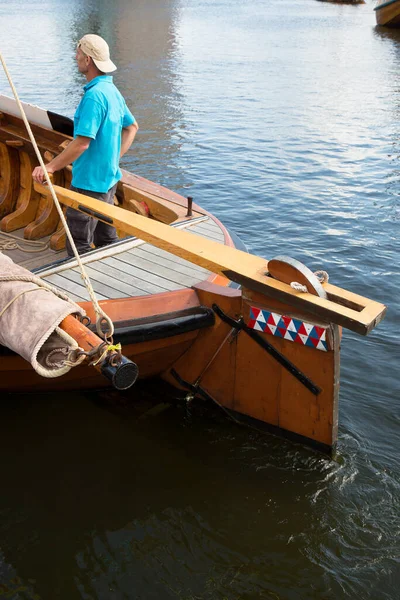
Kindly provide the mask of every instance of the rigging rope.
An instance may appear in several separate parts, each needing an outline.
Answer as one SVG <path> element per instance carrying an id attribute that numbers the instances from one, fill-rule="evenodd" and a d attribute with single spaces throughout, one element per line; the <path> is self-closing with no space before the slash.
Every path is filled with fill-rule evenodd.
<path id="1" fill-rule="evenodd" d="M 34 240 L 29 240 L 21 239 L 15 235 L 3 232 L 0 232 L 0 251 L 5 251 L 18 249 L 23 252 L 32 253 L 41 252 L 45 250 L 49 247 L 49 242 L 42 242 Z M 25 244 L 29 246 L 34 246 L 27 249 L 20 245 L 21 243 Z M 6 239 L 1 239 L 5 237 Z"/>
<path id="2" fill-rule="evenodd" d="M 45 178 L 47 183 L 57 210 L 72 248 L 80 270 L 82 279 L 89 293 L 96 316 L 96 327 L 98 335 L 107 340 L 111 340 L 114 332 L 114 326 L 112 321 L 99 305 L 89 278 L 86 272 L 75 245 L 64 215 L 50 178 L 41 155 L 24 110 L 2 54 L 0 53 L 0 60 L 2 64 L 16 101 L 26 128 L 40 165 L 44 172 Z M 108 326 L 108 332 L 103 332 L 101 324 L 105 321 Z"/>

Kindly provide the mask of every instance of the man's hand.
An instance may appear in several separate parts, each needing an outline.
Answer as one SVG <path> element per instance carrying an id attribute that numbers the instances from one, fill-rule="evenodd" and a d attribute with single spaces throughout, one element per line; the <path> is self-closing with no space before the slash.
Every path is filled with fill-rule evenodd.
<path id="1" fill-rule="evenodd" d="M 42 184 L 45 180 L 45 176 L 43 168 L 41 166 L 37 166 L 33 171 L 32 173 L 32 177 L 35 182 Z M 51 167 L 50 164 L 46 165 L 46 169 L 49 175 L 54 173 L 54 168 Z"/>
<path id="2" fill-rule="evenodd" d="M 49 174 L 51 174 L 62 169 L 76 160 L 90 146 L 91 138 L 82 136 L 78 136 L 72 140 L 64 150 L 49 163 L 46 165 L 46 169 Z M 42 184 L 45 178 L 43 169 L 39 166 L 34 169 L 32 176 L 33 180 L 38 183 Z"/>

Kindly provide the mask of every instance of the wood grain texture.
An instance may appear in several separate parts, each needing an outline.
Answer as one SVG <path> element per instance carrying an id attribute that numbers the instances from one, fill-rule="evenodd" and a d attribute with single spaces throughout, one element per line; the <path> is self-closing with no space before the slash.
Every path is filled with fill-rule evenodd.
<path id="1" fill-rule="evenodd" d="M 3 218 L 0 223 L 1 230 L 7 232 L 11 232 L 26 226 L 34 220 L 38 210 L 40 195 L 34 190 L 33 183 L 31 176 L 32 171 L 37 163 L 30 155 L 25 152 L 19 152 L 20 168 L 19 188 L 16 201 L 15 210 Z"/>
<path id="2" fill-rule="evenodd" d="M 49 195 L 47 189 L 47 193 L 41 194 L 36 219 L 27 225 L 24 231 L 24 235 L 25 239 L 34 240 L 39 239 L 52 234 L 56 231 L 60 220 L 59 214 L 51 195 Z M 63 185 L 64 181 L 63 172 L 56 172 L 53 177 L 55 184 Z"/>
<path id="3" fill-rule="evenodd" d="M 102 220 L 111 220 L 114 225 L 162 249 L 173 253 L 210 271 L 227 277 L 248 288 L 300 308 L 316 318 L 322 318 L 348 328 L 361 334 L 366 335 L 383 315 L 385 311 L 384 305 L 373 303 L 366 298 L 363 299 L 364 309 L 359 312 L 330 300 L 305 293 L 296 292 L 288 285 L 265 275 L 267 268 L 267 260 L 218 243 L 214 241 L 200 238 L 186 231 L 180 231 L 158 222 L 128 212 L 118 207 L 105 205 L 99 201 L 56 186 L 56 191 L 60 201 L 76 209 L 93 211 Z M 50 193 L 42 186 L 37 186 L 42 193 Z M 369 310 L 365 311 L 367 305 Z"/>
<path id="4" fill-rule="evenodd" d="M 0 219 L 13 211 L 17 201 L 19 188 L 19 180 L 20 170 L 19 153 L 16 149 L 8 147 L 3 143 L 0 143 Z"/>

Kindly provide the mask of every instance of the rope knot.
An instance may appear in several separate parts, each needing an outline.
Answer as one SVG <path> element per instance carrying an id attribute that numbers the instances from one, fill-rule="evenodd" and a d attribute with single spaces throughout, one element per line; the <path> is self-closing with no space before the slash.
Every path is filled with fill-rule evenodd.
<path id="1" fill-rule="evenodd" d="M 314 272 L 314 274 L 317 278 L 320 283 L 327 283 L 329 280 L 329 276 L 327 272 L 323 270 L 319 270 Z M 295 281 L 291 282 L 290 286 L 295 290 L 303 293 L 307 293 L 308 291 L 307 286 Z"/>

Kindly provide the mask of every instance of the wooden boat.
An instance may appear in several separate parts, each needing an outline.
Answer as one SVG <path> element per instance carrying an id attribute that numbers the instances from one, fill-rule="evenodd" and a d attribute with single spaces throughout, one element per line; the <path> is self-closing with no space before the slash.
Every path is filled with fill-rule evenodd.
<path id="1" fill-rule="evenodd" d="M 384 0 L 380 1 L 374 9 L 376 16 L 376 20 L 378 25 L 390 27 L 400 27 L 400 0 Z"/>
<path id="2" fill-rule="evenodd" d="M 68 168 L 54 176 L 55 189 L 60 202 L 114 224 L 121 233 L 121 239 L 111 246 L 87 252 L 82 258 L 101 306 L 114 322 L 116 342 L 122 342 L 124 355 L 136 363 L 142 378 L 157 376 L 192 397 L 213 401 L 238 418 L 319 447 L 323 451 L 331 453 L 337 440 L 340 342 L 342 325 L 365 336 L 381 319 L 386 311 L 383 305 L 319 280 L 304 265 L 283 257 L 268 261 L 244 252 L 236 238 L 210 213 L 179 195 L 145 179 L 124 171 L 116 193 L 117 206 L 111 206 L 68 190 L 71 174 Z M 48 188 L 32 183 L 31 173 L 37 162 L 29 138 L 13 101 L 0 95 L 0 242 L 10 232 L 21 241 L 43 240 L 48 245 L 39 252 L 23 252 L 20 248 L 4 250 L 14 261 L 66 292 L 85 309 L 90 318 L 95 316 L 75 260 L 66 257 L 65 237 Z M 96 371 L 85 366 L 77 367 L 58 379 L 41 379 L 28 363 L 5 348 L 0 349 L 0 390 L 11 392 L 22 391 L 97 388 L 108 384 Z M 41 153 L 47 158 L 61 151 L 69 141 L 72 134 L 71 121 L 26 104 L 26 110 Z M 292 280 L 307 286 L 305 292 L 292 288 Z"/>

